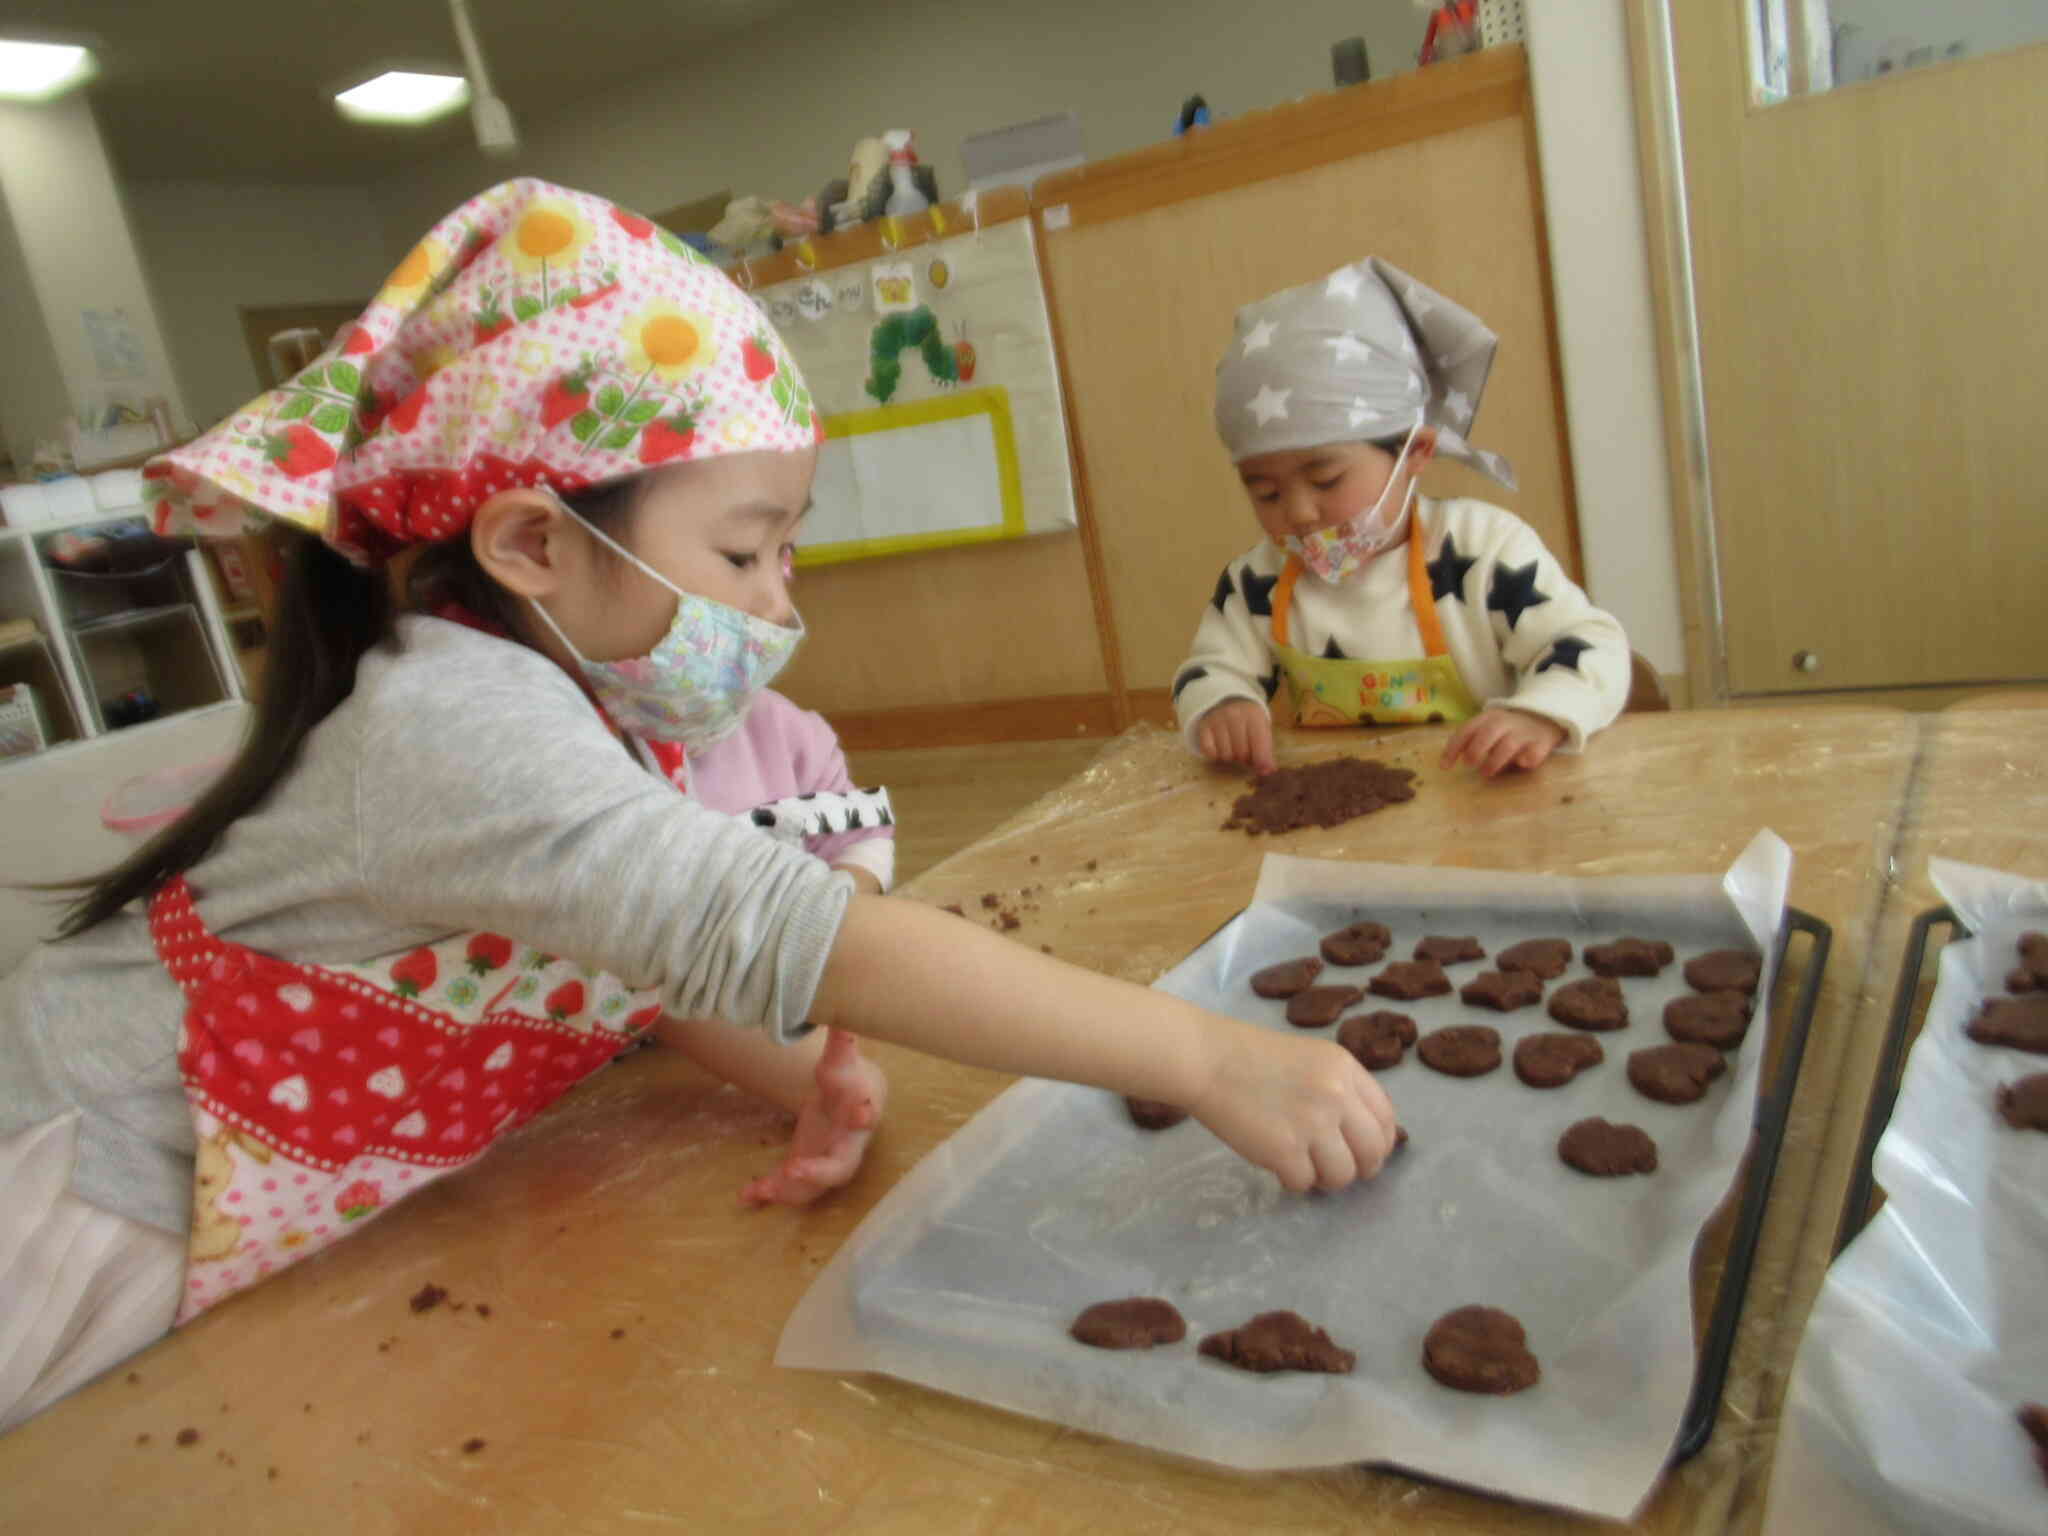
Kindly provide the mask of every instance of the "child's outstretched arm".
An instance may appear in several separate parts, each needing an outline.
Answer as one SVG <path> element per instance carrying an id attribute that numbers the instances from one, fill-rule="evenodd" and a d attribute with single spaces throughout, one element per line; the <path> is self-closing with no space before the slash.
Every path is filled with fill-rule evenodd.
<path id="1" fill-rule="evenodd" d="M 1253 568 L 1260 551 L 1226 565 L 1198 625 L 1191 652 L 1175 673 L 1171 692 L 1187 746 L 1209 761 L 1240 764 L 1262 774 L 1275 767 L 1268 707 L 1279 685 L 1280 672 L 1246 593 L 1254 594 L 1269 611 L 1273 578 Z"/>
<path id="2" fill-rule="evenodd" d="M 1273 1172 L 1289 1190 L 1336 1189 L 1377 1172 L 1392 1145 L 1396 1118 L 1384 1091 L 1350 1054 L 1330 1040 L 1279 1034 L 1207 1011 L 1160 991 L 1119 981 L 1038 954 L 951 915 L 913 902 L 856 897 L 849 905 L 809 1015 L 817 1022 L 973 1065 L 1076 1082 L 1183 1106 L 1245 1158 Z"/>

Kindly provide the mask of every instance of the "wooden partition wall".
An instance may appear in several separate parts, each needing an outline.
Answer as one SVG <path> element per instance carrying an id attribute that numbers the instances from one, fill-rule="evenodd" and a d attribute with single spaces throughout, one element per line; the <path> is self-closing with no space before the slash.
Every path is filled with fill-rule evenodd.
<path id="1" fill-rule="evenodd" d="M 1015 194 L 986 204 L 982 218 L 1034 218 L 1062 371 L 1081 522 L 1078 532 L 806 571 L 798 595 L 814 636 L 785 682 L 793 697 L 831 717 L 850 746 L 906 746 L 1110 733 L 1138 717 L 1164 718 L 1167 686 L 1221 565 L 1259 536 L 1210 423 L 1212 374 L 1238 305 L 1375 253 L 1474 309 L 1503 339 L 1475 436 L 1515 462 L 1522 488 L 1513 496 L 1458 465 L 1431 469 L 1425 490 L 1502 500 L 1535 526 L 1573 575 L 1581 573 L 1525 54 L 1502 47 L 1387 81 L 1314 96 L 1039 182 L 1028 207 Z M 882 235 L 870 226 L 816 245 L 819 263 L 869 259 Z M 753 273 L 764 284 L 796 271 L 788 254 Z"/>

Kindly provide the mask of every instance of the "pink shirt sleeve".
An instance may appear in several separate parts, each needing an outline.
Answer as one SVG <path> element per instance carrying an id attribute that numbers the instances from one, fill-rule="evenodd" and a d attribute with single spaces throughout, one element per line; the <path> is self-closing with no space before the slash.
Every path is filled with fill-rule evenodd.
<path id="1" fill-rule="evenodd" d="M 774 690 L 763 690 L 737 732 L 690 759 L 691 791 L 708 807 L 736 814 L 785 797 L 823 791 L 842 792 L 858 787 L 852 783 L 837 736 L 821 715 L 802 709 Z M 846 851 L 860 843 L 893 836 L 892 828 L 868 828 L 854 832 L 807 838 L 804 847 L 827 863 L 841 862 Z"/>

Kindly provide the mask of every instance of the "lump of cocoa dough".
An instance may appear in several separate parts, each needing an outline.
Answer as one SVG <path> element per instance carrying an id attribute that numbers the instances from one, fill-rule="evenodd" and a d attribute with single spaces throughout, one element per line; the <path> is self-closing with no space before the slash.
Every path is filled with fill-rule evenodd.
<path id="1" fill-rule="evenodd" d="M 1604 1061 L 1604 1051 L 1597 1039 L 1585 1034 L 1542 1033 L 1524 1037 L 1516 1045 L 1513 1057 L 1514 1070 L 1522 1082 L 1534 1088 L 1555 1088 L 1569 1082 L 1582 1071 Z"/>
<path id="2" fill-rule="evenodd" d="M 1328 828 L 1414 797 L 1414 771 L 1352 757 L 1342 757 L 1310 765 L 1280 769 L 1259 779 L 1252 791 L 1237 798 L 1223 828 L 1241 828 L 1251 835 L 1282 832 L 1312 826 Z"/>
<path id="3" fill-rule="evenodd" d="M 1749 999 L 1743 993 L 1724 991 L 1682 996 L 1667 1003 L 1663 1016 L 1665 1028 L 1674 1040 L 1708 1045 L 1721 1050 L 1738 1048 L 1745 1037 L 1750 1017 Z"/>
<path id="4" fill-rule="evenodd" d="M 1172 1128 L 1189 1118 L 1189 1111 L 1162 1101 L 1125 1096 L 1124 1102 L 1130 1118 L 1139 1128 L 1149 1131 L 1158 1131 Z"/>
<path id="5" fill-rule="evenodd" d="M 1353 1371 L 1356 1354 L 1335 1344 L 1327 1333 L 1292 1311 L 1274 1311 L 1258 1314 L 1239 1328 L 1206 1336 L 1200 1343 L 1198 1352 L 1249 1372 L 1299 1371 L 1343 1374 Z"/>
<path id="6" fill-rule="evenodd" d="M 1452 984 L 1440 964 L 1433 959 L 1391 963 L 1369 982 L 1369 990 L 1376 995 L 1411 1001 L 1425 997 L 1448 994 L 1452 989 Z"/>
<path id="7" fill-rule="evenodd" d="M 1492 1071 L 1501 1064 L 1500 1033 L 1490 1026 L 1468 1025 L 1441 1028 L 1421 1038 L 1416 1048 L 1421 1061 L 1436 1071 L 1456 1077 L 1476 1077 Z"/>
<path id="8" fill-rule="evenodd" d="M 1640 1127 L 1593 1117 L 1575 1123 L 1561 1136 L 1557 1149 L 1561 1160 L 1578 1171 L 1600 1178 L 1652 1173 L 1659 1166 L 1655 1141 Z"/>
<path id="9" fill-rule="evenodd" d="M 1560 938 L 1536 938 L 1512 945 L 1495 956 L 1495 963 L 1501 970 L 1522 970 L 1545 980 L 1552 980 L 1563 974 L 1572 962 L 1574 950 L 1570 942 Z"/>
<path id="10" fill-rule="evenodd" d="M 1361 921 L 1324 936 L 1318 944 L 1322 958 L 1334 965 L 1357 966 L 1376 963 L 1384 957 L 1391 943 L 1391 934 L 1385 926 L 1375 922 Z"/>
<path id="11" fill-rule="evenodd" d="M 1070 1326 L 1070 1335 L 1083 1344 L 1106 1349 L 1148 1348 L 1184 1339 L 1187 1330 L 1184 1318 L 1170 1302 L 1156 1297 L 1137 1297 L 1096 1303 L 1085 1309 Z"/>
<path id="12" fill-rule="evenodd" d="M 1500 1012 L 1509 1012 L 1541 1002 L 1543 995 L 1543 984 L 1532 972 L 1510 971 L 1485 971 L 1460 989 L 1461 1000 L 1471 1006 L 1485 1007 Z"/>
<path id="13" fill-rule="evenodd" d="M 1365 995 L 1359 987 L 1348 985 L 1323 985 L 1309 988 L 1296 994 L 1288 1001 L 1285 1013 L 1288 1022 L 1298 1028 L 1320 1028 L 1335 1022 L 1342 1013 L 1360 1000 Z"/>
<path id="14" fill-rule="evenodd" d="M 1720 1052 L 1708 1046 L 1689 1043 L 1675 1043 L 1634 1051 L 1628 1059 L 1627 1076 L 1636 1089 L 1652 1100 L 1674 1105 L 1692 1103 L 1703 1096 L 1710 1081 L 1726 1072 L 1726 1063 Z"/>
<path id="15" fill-rule="evenodd" d="M 1735 992 L 1747 995 L 1755 993 L 1761 974 L 1761 956 L 1754 951 L 1743 949 L 1721 949 L 1695 956 L 1685 963 L 1682 974 L 1688 984 L 1701 993 Z"/>
<path id="16" fill-rule="evenodd" d="M 1559 987 L 1551 994 L 1547 1011 L 1555 1020 L 1581 1029 L 1603 1031 L 1624 1028 L 1628 1022 L 1628 1013 L 1622 990 L 1618 982 L 1606 977 L 1596 976 L 1579 979 Z"/>
<path id="17" fill-rule="evenodd" d="M 1998 1087 L 1996 1098 L 1997 1111 L 2014 1128 L 2048 1132 L 2048 1073 L 2036 1073 Z"/>
<path id="18" fill-rule="evenodd" d="M 1260 997 L 1272 999 L 1289 998 L 1311 986 L 1324 967 L 1321 959 L 1312 956 L 1298 958 L 1269 966 L 1254 973 L 1250 980 L 1251 989 Z"/>
<path id="19" fill-rule="evenodd" d="M 2020 997 L 1995 999 L 1986 1003 L 1976 1018 L 1965 1027 L 1968 1036 L 1979 1043 L 2005 1046 L 2037 1054 L 2048 1054 L 2048 993 L 2036 993 Z"/>
<path id="20" fill-rule="evenodd" d="M 1487 953 L 1474 936 L 1428 936 L 1416 943 L 1412 957 L 1417 960 L 1432 959 L 1443 966 L 1484 959 Z"/>
<path id="21" fill-rule="evenodd" d="M 1583 951 L 1583 957 L 1590 970 L 1601 976 L 1631 976 L 1654 977 L 1674 959 L 1673 947 L 1667 941 L 1625 937 L 1607 944 L 1590 946 Z"/>
<path id="22" fill-rule="evenodd" d="M 1483 1306 L 1463 1306 L 1444 1315 L 1430 1329 L 1424 1342 L 1423 1363 L 1431 1376 L 1448 1387 L 1467 1392 L 1504 1395 L 1522 1391 L 1540 1380 L 1540 1364 L 1526 1346 L 1526 1333 L 1518 1320 L 1504 1310 Z"/>
<path id="23" fill-rule="evenodd" d="M 2027 972 L 2033 984 L 2032 990 L 2048 990 L 2048 933 L 2031 931 L 2021 935 L 2016 946 L 2021 968 Z"/>
<path id="24" fill-rule="evenodd" d="M 1417 1025 L 1411 1017 L 1397 1012 L 1382 1010 L 1350 1017 L 1342 1022 L 1338 1030 L 1337 1043 L 1353 1054 L 1367 1070 L 1382 1071 L 1400 1064 L 1407 1048 L 1415 1043 L 1418 1035 Z"/>

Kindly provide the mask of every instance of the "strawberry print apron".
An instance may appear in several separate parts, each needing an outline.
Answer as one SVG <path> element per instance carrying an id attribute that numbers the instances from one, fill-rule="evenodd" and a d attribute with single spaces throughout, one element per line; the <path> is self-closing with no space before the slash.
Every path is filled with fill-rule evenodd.
<path id="1" fill-rule="evenodd" d="M 1408 542 L 1410 596 L 1426 651 L 1424 657 L 1394 660 L 1313 657 L 1288 644 L 1292 592 L 1303 568 L 1298 557 L 1289 556 L 1272 596 L 1272 648 L 1291 685 L 1296 725 L 1309 726 L 1462 722 L 1477 713 L 1480 707 L 1466 686 L 1444 640 L 1419 530 L 1412 530 Z"/>
<path id="2" fill-rule="evenodd" d="M 412 1192 L 477 1159 L 499 1135 L 524 1123 L 592 1071 L 611 1060 L 661 1016 L 657 995 L 488 932 L 459 934 L 399 956 L 358 965 L 294 965 L 223 940 L 205 928 L 183 876 L 164 884 L 148 906 L 157 955 L 188 1000 L 178 1057 L 197 1140 L 193 1218 L 180 1322 L 326 1246 Z"/>

